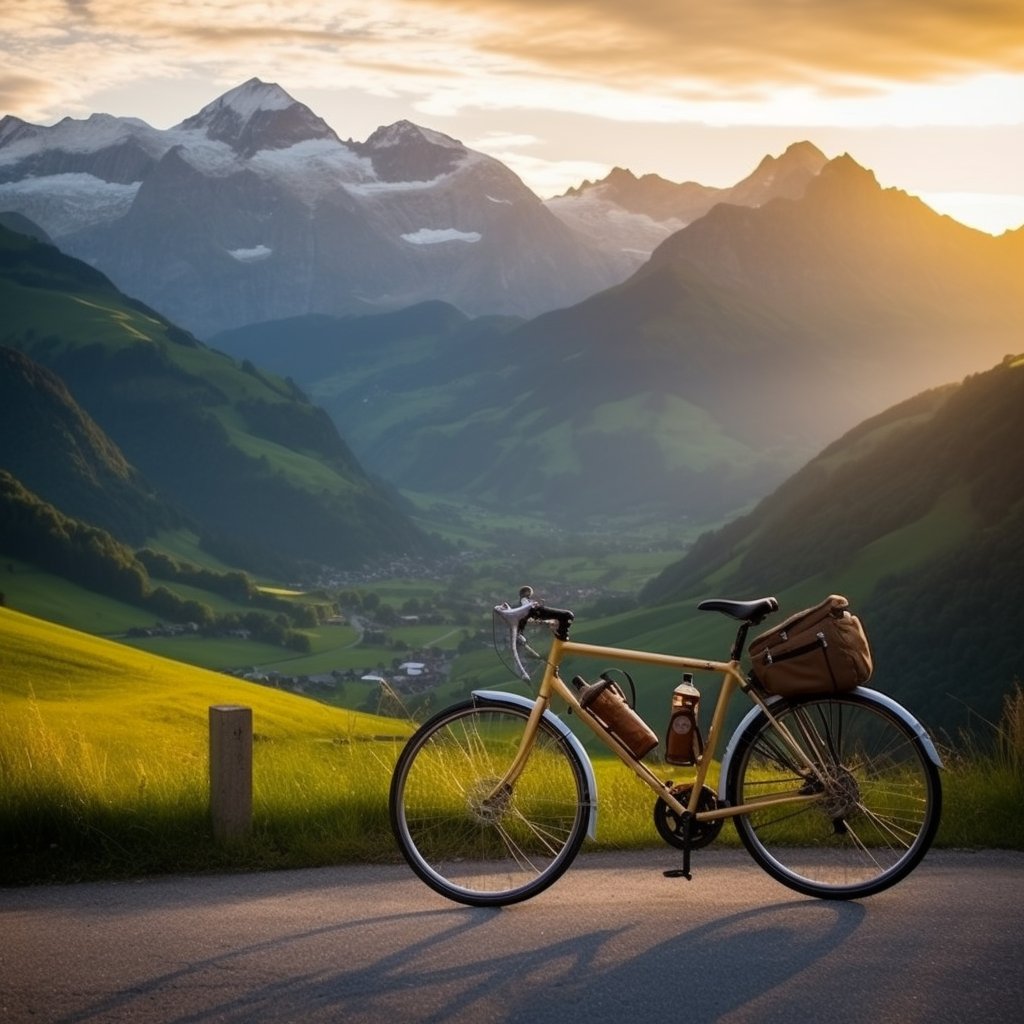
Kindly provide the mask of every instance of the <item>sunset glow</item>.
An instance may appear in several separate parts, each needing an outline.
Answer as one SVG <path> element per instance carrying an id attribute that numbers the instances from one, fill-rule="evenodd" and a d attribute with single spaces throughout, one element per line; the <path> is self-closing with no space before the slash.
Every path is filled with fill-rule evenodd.
<path id="1" fill-rule="evenodd" d="M 619 166 L 680 180 L 727 186 L 750 172 L 762 156 L 807 138 L 831 156 L 848 151 L 883 182 L 920 195 L 941 210 L 994 232 L 1021 224 L 1024 205 L 1024 5 L 1015 0 L 978 4 L 963 0 L 850 0 L 841 4 L 820 0 L 729 0 L 703 5 L 661 0 L 625 5 L 616 0 L 381 0 L 370 6 L 350 2 L 249 3 L 244 0 L 11 0 L 0 11 L 4 71 L 0 72 L 0 112 L 45 124 L 98 111 L 143 118 L 158 128 L 177 123 L 229 88 L 253 76 L 276 82 L 327 120 L 342 138 L 366 138 L 377 126 L 405 118 L 452 135 L 507 162 L 541 195 L 551 195 Z"/>

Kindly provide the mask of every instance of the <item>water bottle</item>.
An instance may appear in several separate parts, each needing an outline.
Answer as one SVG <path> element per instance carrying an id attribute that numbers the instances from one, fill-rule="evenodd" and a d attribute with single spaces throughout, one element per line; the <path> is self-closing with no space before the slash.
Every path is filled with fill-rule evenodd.
<path id="1" fill-rule="evenodd" d="M 579 695 L 581 708 L 586 710 L 638 760 L 658 745 L 658 737 L 628 703 L 622 690 L 615 682 L 605 676 L 592 685 L 579 676 L 571 680 Z"/>
<path id="2" fill-rule="evenodd" d="M 703 743 L 699 727 L 698 716 L 700 693 L 693 683 L 692 673 L 684 673 L 682 681 L 675 689 L 672 696 L 671 713 L 666 738 L 666 762 L 677 765 L 690 766 L 697 763 L 703 751 Z"/>

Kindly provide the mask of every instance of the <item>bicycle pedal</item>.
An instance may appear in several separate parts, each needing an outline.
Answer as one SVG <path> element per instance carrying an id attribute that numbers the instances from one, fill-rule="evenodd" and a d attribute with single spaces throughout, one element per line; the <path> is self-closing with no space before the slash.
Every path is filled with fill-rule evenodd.
<path id="1" fill-rule="evenodd" d="M 681 877 L 687 880 L 692 880 L 692 874 L 684 869 L 680 868 L 675 869 L 671 869 L 663 871 L 663 876 L 667 878 L 672 878 Z"/>

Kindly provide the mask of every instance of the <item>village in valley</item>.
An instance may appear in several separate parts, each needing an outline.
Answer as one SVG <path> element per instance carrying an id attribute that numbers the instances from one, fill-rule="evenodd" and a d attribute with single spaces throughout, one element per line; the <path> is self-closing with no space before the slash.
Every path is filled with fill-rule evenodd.
<path id="1" fill-rule="evenodd" d="M 452 653 L 437 648 L 430 647 L 414 652 L 415 656 L 423 660 L 402 660 L 395 656 L 389 666 L 367 666 L 361 669 L 348 668 L 307 675 L 290 675 L 276 669 L 263 669 L 253 666 L 226 672 L 236 677 L 319 699 L 329 699 L 340 695 L 347 684 L 358 683 L 369 684 L 381 691 L 381 699 L 388 690 L 402 697 L 414 697 L 430 691 L 447 680 L 453 658 Z"/>
<path id="2" fill-rule="evenodd" d="M 436 693 L 451 683 L 459 655 L 493 646 L 489 609 L 505 594 L 491 591 L 493 575 L 519 579 L 512 565 L 480 569 L 465 552 L 437 561 L 408 559 L 359 572 L 345 572 L 322 565 L 303 580 L 267 590 L 288 600 L 314 594 L 325 601 L 314 622 L 278 634 L 267 627 L 282 616 L 267 613 L 218 616 L 217 621 L 204 623 L 159 621 L 129 628 L 125 635 L 145 647 L 171 640 L 174 650 L 168 656 L 214 667 L 207 651 L 197 658 L 188 657 L 178 646 L 213 640 L 231 645 L 229 658 L 219 657 L 219 672 L 333 705 L 399 717 L 431 705 Z M 570 608 L 622 598 L 622 594 L 603 585 L 537 578 L 547 598 Z M 393 580 L 405 581 L 396 594 Z M 281 652 L 273 655 L 267 643 Z"/>

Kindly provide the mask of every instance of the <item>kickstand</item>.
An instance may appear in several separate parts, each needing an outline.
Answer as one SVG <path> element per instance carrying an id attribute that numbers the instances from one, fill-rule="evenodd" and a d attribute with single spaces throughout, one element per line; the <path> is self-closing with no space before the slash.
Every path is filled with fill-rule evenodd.
<path id="1" fill-rule="evenodd" d="M 670 878 L 681 877 L 692 881 L 692 875 L 690 869 L 691 841 L 693 818 L 689 811 L 685 811 L 681 819 L 683 846 L 683 868 L 663 871 L 663 875 Z"/>

